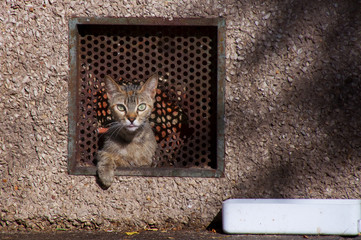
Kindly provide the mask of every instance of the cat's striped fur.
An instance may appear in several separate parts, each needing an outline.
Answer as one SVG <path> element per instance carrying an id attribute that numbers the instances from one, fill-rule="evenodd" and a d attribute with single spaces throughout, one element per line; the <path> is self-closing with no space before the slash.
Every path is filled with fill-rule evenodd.
<path id="1" fill-rule="evenodd" d="M 152 163 L 152 159 L 156 149 L 157 144 L 152 130 L 148 120 L 153 108 L 154 101 L 158 80 L 158 75 L 152 75 L 142 86 L 130 84 L 125 86 L 119 86 L 111 77 L 107 76 L 105 80 L 105 84 L 110 108 L 115 121 L 108 130 L 104 146 L 97 154 L 97 172 L 99 179 L 106 189 L 112 184 L 114 177 L 114 170 L 118 167 L 133 167 L 150 166 Z"/>

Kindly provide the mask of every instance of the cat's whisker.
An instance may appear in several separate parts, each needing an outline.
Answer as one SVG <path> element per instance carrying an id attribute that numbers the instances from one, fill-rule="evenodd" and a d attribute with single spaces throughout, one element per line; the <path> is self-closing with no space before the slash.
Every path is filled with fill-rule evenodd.
<path id="1" fill-rule="evenodd" d="M 109 129 L 109 130 L 111 134 L 109 138 L 112 138 L 115 133 L 115 136 L 117 136 L 121 131 L 124 127 L 124 126 L 118 123 L 116 123 L 112 125 Z"/>
<path id="2" fill-rule="evenodd" d="M 107 124 L 106 127 L 111 128 L 112 126 L 120 124 L 117 122 L 111 122 Z"/>
<path id="3" fill-rule="evenodd" d="M 122 130 L 122 129 L 125 127 L 121 125 L 117 128 L 116 133 L 116 135 L 120 135 L 119 134 Z"/>

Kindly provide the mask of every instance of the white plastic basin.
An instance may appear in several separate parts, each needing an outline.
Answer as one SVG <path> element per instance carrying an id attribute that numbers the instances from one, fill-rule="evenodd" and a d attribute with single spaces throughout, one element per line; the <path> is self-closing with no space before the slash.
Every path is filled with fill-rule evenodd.
<path id="1" fill-rule="evenodd" d="M 359 223 L 361 218 L 361 200 L 339 199 L 230 199 L 223 202 L 222 216 L 223 220 L 223 229 L 225 233 L 234 234 L 312 234 L 335 235 L 358 235 L 360 231 Z"/>

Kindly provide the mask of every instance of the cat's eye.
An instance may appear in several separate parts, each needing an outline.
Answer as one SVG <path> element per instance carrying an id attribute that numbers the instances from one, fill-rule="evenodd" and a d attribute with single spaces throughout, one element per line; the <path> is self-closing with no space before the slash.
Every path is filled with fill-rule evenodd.
<path id="1" fill-rule="evenodd" d="M 143 103 L 139 105 L 138 108 L 139 111 L 144 111 L 146 109 L 146 105 L 147 104 Z"/>
<path id="2" fill-rule="evenodd" d="M 124 105 L 122 104 L 118 104 L 117 107 L 118 110 L 122 112 L 126 111 L 126 109 Z"/>

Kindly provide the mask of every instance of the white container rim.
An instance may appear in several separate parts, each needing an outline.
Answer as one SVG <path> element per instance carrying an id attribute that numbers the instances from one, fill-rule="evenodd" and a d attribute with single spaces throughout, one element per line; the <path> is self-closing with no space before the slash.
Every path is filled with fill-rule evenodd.
<path id="1" fill-rule="evenodd" d="M 224 203 L 231 204 L 235 203 L 236 204 L 241 204 L 239 203 L 246 204 L 284 204 L 311 205 L 309 204 L 314 205 L 323 204 L 321 205 L 330 204 L 334 205 L 337 204 L 361 204 L 361 200 L 359 199 L 229 199 L 222 202 Z"/>

